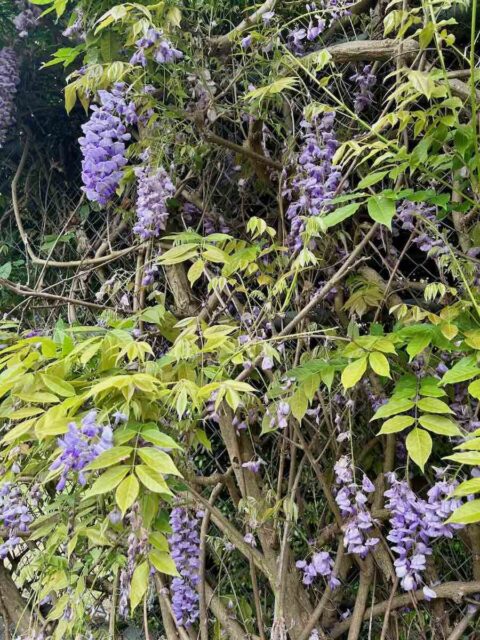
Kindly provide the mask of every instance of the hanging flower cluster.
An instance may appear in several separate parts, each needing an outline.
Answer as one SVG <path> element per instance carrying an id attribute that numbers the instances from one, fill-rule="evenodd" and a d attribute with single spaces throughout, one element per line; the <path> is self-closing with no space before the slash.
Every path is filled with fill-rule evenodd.
<path id="1" fill-rule="evenodd" d="M 82 419 L 80 430 L 74 422 L 69 424 L 67 433 L 62 437 L 58 439 L 58 445 L 62 451 L 49 469 L 53 470 L 61 469 L 61 475 L 56 487 L 58 492 L 63 490 L 72 472 L 77 475 L 78 481 L 82 486 L 86 484 L 86 480 L 83 469 L 99 455 L 113 446 L 113 433 L 110 426 L 101 426 L 97 424 L 97 412 L 93 409 Z"/>
<path id="2" fill-rule="evenodd" d="M 166 38 L 161 30 L 150 28 L 145 35 L 135 42 L 136 50 L 129 63 L 146 67 L 147 63 L 147 57 L 146 52 L 151 49 L 153 60 L 160 64 L 165 64 L 174 63 L 183 58 L 183 53 L 175 48 L 171 42 Z"/>
<path id="3" fill-rule="evenodd" d="M 187 627 L 194 623 L 199 617 L 199 597 L 197 591 L 197 587 L 199 579 L 198 571 L 199 567 L 199 521 L 197 516 L 192 516 L 186 508 L 176 507 L 171 511 L 170 524 L 173 532 L 169 537 L 169 542 L 173 559 L 180 576 L 173 579 L 171 584 L 173 612 L 178 622 Z"/>
<path id="4" fill-rule="evenodd" d="M 420 223 L 425 222 L 423 231 L 413 238 L 412 242 L 417 245 L 420 251 L 427 253 L 435 257 L 448 253 L 448 247 L 439 230 L 440 225 L 436 215 L 436 210 L 434 206 L 430 206 L 424 202 L 413 202 L 406 200 L 399 205 L 397 212 L 398 219 L 402 230 L 413 231 L 416 222 Z"/>
<path id="5" fill-rule="evenodd" d="M 441 537 L 452 538 L 454 531 L 464 526 L 456 524 L 444 524 L 445 520 L 461 505 L 461 500 L 452 497 L 456 484 L 443 480 L 438 481 L 428 492 L 426 501 L 419 497 L 411 490 L 406 481 L 399 481 L 395 473 L 388 473 L 387 477 L 390 487 L 384 494 L 389 499 L 385 506 L 391 513 L 390 523 L 391 529 L 386 538 L 393 543 L 392 550 L 397 557 L 394 563 L 396 574 L 403 589 L 407 591 L 418 588 L 423 582 L 422 573 L 426 567 L 426 556 L 432 554 L 431 539 Z M 427 598 L 436 596 L 430 587 L 425 586 L 424 591 Z"/>
<path id="6" fill-rule="evenodd" d="M 133 125 L 138 120 L 133 102 L 127 102 L 125 96 L 125 83 L 117 83 L 110 92 L 103 90 L 98 92 L 100 104 L 91 106 L 92 114 L 88 122 L 81 126 L 85 135 L 78 140 L 83 154 L 82 169 L 83 188 L 89 200 L 97 202 L 104 207 L 115 193 L 123 174 L 123 168 L 127 162 L 125 155 L 126 149 L 125 141 L 130 140 L 131 135 L 127 133 L 126 124 Z"/>
<path id="7" fill-rule="evenodd" d="M 165 230 L 168 217 L 167 200 L 173 197 L 175 193 L 175 187 L 169 175 L 163 167 L 153 170 L 148 167 L 140 167 L 136 169 L 136 175 L 138 179 L 137 200 L 137 208 L 136 206 L 137 220 L 133 228 L 134 233 L 140 236 L 142 240 L 159 236 L 161 231 Z"/>
<path id="8" fill-rule="evenodd" d="M 328 584 L 332 590 L 339 586 L 340 582 L 333 572 L 334 564 L 333 560 L 328 552 L 324 551 L 314 553 L 309 563 L 304 560 L 296 561 L 296 567 L 303 571 L 303 584 L 310 586 L 318 576 L 322 576 L 328 579 Z"/>
<path id="9" fill-rule="evenodd" d="M 361 112 L 373 103 L 374 97 L 372 90 L 377 82 L 377 77 L 372 71 L 372 65 L 369 64 L 364 66 L 362 70 L 356 73 L 350 77 L 350 80 L 354 82 L 356 86 L 354 97 L 354 109 L 357 114 Z"/>
<path id="10" fill-rule="evenodd" d="M 0 546 L 0 559 L 4 559 L 12 550 L 22 542 L 19 533 L 25 534 L 29 532 L 29 525 L 33 519 L 28 507 L 18 486 L 10 482 L 6 482 L 0 488 L 0 520 L 7 531 L 7 535 L 4 542 Z"/>
<path id="11" fill-rule="evenodd" d="M 297 55 L 303 55 L 305 52 L 305 46 L 307 42 L 313 42 L 324 32 L 325 28 L 344 16 L 350 15 L 348 8 L 349 4 L 336 0 L 327 0 L 318 8 L 315 2 L 305 4 L 305 9 L 310 15 L 309 23 L 307 28 L 298 26 L 288 32 L 287 37 L 287 45 L 290 50 Z"/>
<path id="12" fill-rule="evenodd" d="M 15 106 L 14 99 L 20 79 L 18 71 L 18 59 L 16 54 L 11 48 L 5 47 L 0 50 L 0 147 L 4 144 L 10 129 L 15 123 Z"/>
<path id="13" fill-rule="evenodd" d="M 143 526 L 143 521 L 141 516 L 139 503 L 135 502 L 132 506 L 128 518 L 131 529 L 128 539 L 127 564 L 121 571 L 120 575 L 119 594 L 119 612 L 122 617 L 127 618 L 129 611 L 129 602 L 131 587 L 131 580 L 136 567 L 138 563 L 138 558 L 147 554 L 149 548 L 148 537 L 148 532 Z"/>
<path id="14" fill-rule="evenodd" d="M 338 147 L 338 142 L 333 128 L 335 117 L 334 112 L 329 112 L 320 117 L 315 117 L 311 123 L 304 120 L 302 124 L 304 139 L 301 151 L 298 157 L 295 175 L 289 187 L 285 188 L 283 193 L 291 201 L 286 213 L 290 223 L 289 245 L 294 251 L 302 248 L 302 240 L 300 235 L 304 229 L 304 223 L 300 216 L 315 216 L 320 215 L 328 211 L 330 203 L 340 185 L 341 173 L 338 167 L 333 164 L 333 158 Z"/>
<path id="15" fill-rule="evenodd" d="M 30 5 L 26 0 L 16 0 L 15 4 L 20 9 L 20 13 L 13 19 L 14 24 L 20 38 L 24 38 L 28 36 L 29 31 L 36 27 L 41 13 L 40 7 Z"/>
<path id="16" fill-rule="evenodd" d="M 74 14 L 75 16 L 74 21 L 61 33 L 64 37 L 73 39 L 77 38 L 81 40 L 85 40 L 86 36 L 84 25 L 84 15 L 81 9 L 77 8 Z"/>
<path id="17" fill-rule="evenodd" d="M 375 487 L 365 474 L 360 487 L 354 480 L 352 464 L 348 456 L 343 456 L 336 463 L 334 467 L 336 482 L 339 487 L 335 497 L 336 502 L 345 521 L 344 528 L 344 544 L 348 553 L 354 553 L 364 558 L 373 547 L 379 542 L 378 538 L 368 536 L 375 524 L 371 514 L 367 507 L 368 495 L 373 492 Z"/>

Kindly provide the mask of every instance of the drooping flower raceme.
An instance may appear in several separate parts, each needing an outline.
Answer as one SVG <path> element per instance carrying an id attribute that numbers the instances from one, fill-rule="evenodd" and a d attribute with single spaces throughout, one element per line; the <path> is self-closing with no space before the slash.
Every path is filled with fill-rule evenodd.
<path id="1" fill-rule="evenodd" d="M 75 422 L 69 424 L 67 433 L 62 437 L 58 439 L 58 445 L 62 451 L 49 469 L 53 470 L 61 469 L 60 479 L 57 485 L 57 491 L 63 490 L 68 479 L 72 479 L 72 475 L 77 477 L 81 486 L 87 484 L 83 469 L 99 455 L 113 446 L 113 433 L 111 427 L 107 425 L 102 427 L 96 423 L 97 412 L 92 410 L 82 419 L 80 430 Z"/>
<path id="2" fill-rule="evenodd" d="M 142 240 L 159 236 L 161 231 L 165 230 L 168 217 L 167 200 L 173 197 L 175 192 L 175 187 L 167 172 L 163 167 L 153 170 L 148 167 L 140 167 L 136 169 L 136 175 L 138 179 L 137 211 L 137 221 L 133 228 L 134 233 L 138 234 Z"/>
<path id="3" fill-rule="evenodd" d="M 131 580 L 140 557 L 145 557 L 149 550 L 150 546 L 148 542 L 148 531 L 143 525 L 143 521 L 140 512 L 140 506 L 138 502 L 134 502 L 128 515 L 128 519 L 131 530 L 128 537 L 127 566 L 122 569 L 120 575 L 119 596 L 119 612 L 122 617 L 127 618 L 129 611 L 129 603 L 131 587 Z"/>
<path id="4" fill-rule="evenodd" d="M 166 38 L 161 30 L 150 28 L 145 35 L 135 42 L 136 48 L 135 52 L 130 60 L 130 64 L 146 67 L 147 63 L 147 58 L 146 51 L 151 50 L 153 59 L 160 64 L 166 64 L 173 63 L 183 58 L 183 54 L 180 50 L 175 49 L 171 41 Z"/>
<path id="5" fill-rule="evenodd" d="M 170 524 L 173 532 L 169 537 L 171 554 L 180 576 L 173 578 L 171 585 L 172 595 L 172 605 L 174 614 L 178 622 L 187 627 L 194 623 L 199 618 L 199 597 L 196 589 L 199 581 L 199 522 L 198 517 L 192 515 L 186 508 L 176 507 L 171 511 Z"/>
<path id="6" fill-rule="evenodd" d="M 339 145 L 333 128 L 335 117 L 334 112 L 328 112 L 321 117 L 317 117 L 311 122 L 303 121 L 302 126 L 304 138 L 302 148 L 297 160 L 295 174 L 290 186 L 286 187 L 283 192 L 290 202 L 287 212 L 287 217 L 290 221 L 289 246 L 296 251 L 302 247 L 302 241 L 300 235 L 304 229 L 304 223 L 300 216 L 316 216 L 324 214 L 329 210 L 331 201 L 340 185 L 341 173 L 338 167 L 333 164 L 333 157 Z"/>
<path id="7" fill-rule="evenodd" d="M 18 59 L 16 54 L 11 48 L 5 47 L 0 50 L 0 147 L 4 144 L 10 129 L 15 123 L 15 105 L 14 101 L 20 79 L 18 71 Z"/>
<path id="8" fill-rule="evenodd" d="M 303 584 L 308 586 L 311 585 L 317 576 L 322 576 L 328 579 L 328 583 L 331 589 L 334 589 L 341 584 L 337 577 L 333 574 L 334 564 L 329 552 L 322 551 L 313 554 L 310 562 L 302 560 L 296 562 L 296 567 L 303 571 Z"/>
<path id="9" fill-rule="evenodd" d="M 29 4 L 26 0 L 16 0 L 16 6 L 20 9 L 20 13 L 13 19 L 14 24 L 20 38 L 24 38 L 28 36 L 29 31 L 36 27 L 41 11 L 37 6 Z"/>
<path id="10" fill-rule="evenodd" d="M 387 475 L 390 488 L 384 493 L 388 500 L 385 506 L 391 512 L 390 523 L 391 530 L 387 536 L 388 540 L 393 543 L 392 550 L 398 558 L 394 562 L 396 574 L 403 589 L 407 591 L 418 588 L 423 582 L 422 573 L 426 567 L 426 557 L 432 553 L 431 544 L 431 539 L 443 536 L 451 539 L 455 530 L 460 528 L 464 525 L 443 523 L 462 502 L 452 496 L 456 484 L 442 480 L 437 482 L 428 492 L 426 501 L 419 497 L 411 490 L 406 481 L 400 481 L 394 472 Z M 425 585 L 424 590 L 427 598 L 436 597 L 429 587 Z"/>
<path id="11" fill-rule="evenodd" d="M 354 553 L 364 558 L 373 547 L 378 543 L 379 539 L 368 535 L 373 528 L 375 523 L 371 514 L 367 507 L 368 495 L 373 492 L 375 488 L 372 482 L 364 475 L 360 487 L 354 480 L 351 462 L 347 456 L 342 456 L 334 466 L 336 481 L 338 488 L 335 496 L 335 500 L 345 521 L 344 528 L 344 544 L 348 553 Z"/>
<path id="12" fill-rule="evenodd" d="M 82 169 L 83 188 L 89 200 L 97 202 L 104 207 L 115 193 L 123 174 L 123 168 L 127 162 L 125 155 L 126 147 L 125 143 L 131 137 L 126 128 L 126 124 L 136 124 L 137 118 L 134 102 L 126 102 L 124 91 L 126 86 L 122 83 L 117 83 L 111 92 L 102 90 L 98 92 L 100 104 L 91 106 L 92 114 L 88 122 L 81 126 L 85 135 L 78 140 L 83 154 Z"/>
<path id="13" fill-rule="evenodd" d="M 424 202 L 413 202 L 406 200 L 401 202 L 397 210 L 397 214 L 401 229 L 411 231 L 415 228 L 415 222 L 417 222 L 423 227 L 423 231 L 413 238 L 412 242 L 417 245 L 420 251 L 427 253 L 433 257 L 437 257 L 449 252 L 448 246 L 440 233 L 439 226 L 434 206 L 431 206 Z"/>
<path id="14" fill-rule="evenodd" d="M 25 534 L 29 532 L 29 525 L 33 518 L 19 488 L 15 483 L 7 482 L 0 487 L 0 521 L 8 533 L 5 540 L 0 546 L 0 559 L 4 559 L 22 540 L 19 535 L 21 533 Z"/>
<path id="15" fill-rule="evenodd" d="M 356 73 L 350 77 L 350 80 L 354 82 L 356 86 L 354 97 L 354 109 L 357 114 L 361 112 L 373 103 L 374 97 L 372 91 L 377 82 L 377 77 L 372 71 L 372 65 L 369 64 L 364 66 L 362 70 Z"/>

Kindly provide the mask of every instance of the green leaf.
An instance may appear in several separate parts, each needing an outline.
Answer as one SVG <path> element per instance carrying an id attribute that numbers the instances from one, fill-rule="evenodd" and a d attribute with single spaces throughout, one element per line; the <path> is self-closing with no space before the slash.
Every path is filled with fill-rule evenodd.
<path id="1" fill-rule="evenodd" d="M 382 435 L 396 433 L 402 431 L 413 424 L 416 420 L 411 416 L 398 415 L 388 420 L 383 424 L 381 429 L 377 435 Z"/>
<path id="2" fill-rule="evenodd" d="M 448 371 L 444 375 L 440 383 L 442 385 L 459 383 L 468 380 L 480 374 L 480 368 L 476 365 L 476 356 L 469 356 L 461 359 Z"/>
<path id="3" fill-rule="evenodd" d="M 299 389 L 290 399 L 289 403 L 293 416 L 300 422 L 306 413 L 308 406 L 308 401 L 306 395 Z"/>
<path id="4" fill-rule="evenodd" d="M 414 402 L 408 398 L 393 398 L 386 403 L 387 404 L 381 406 L 375 413 L 371 419 L 372 421 L 377 419 L 389 417 L 396 414 L 403 413 L 411 409 L 415 406 Z"/>
<path id="5" fill-rule="evenodd" d="M 157 471 L 146 465 L 137 465 L 135 468 L 135 472 L 142 483 L 146 488 L 155 493 L 173 496 L 173 495 L 161 474 Z"/>
<path id="6" fill-rule="evenodd" d="M 96 470 L 105 468 L 116 464 L 128 458 L 133 450 L 133 448 L 129 446 L 120 446 L 118 447 L 114 447 L 102 453 L 86 467 L 86 470 Z"/>
<path id="7" fill-rule="evenodd" d="M 329 228 L 335 226 L 341 222 L 355 214 L 361 205 L 361 203 L 355 202 L 339 208 L 324 217 L 318 219 L 319 226 L 322 231 L 325 231 Z"/>
<path id="8" fill-rule="evenodd" d="M 0 266 L 0 278 L 7 279 L 8 279 L 11 273 L 12 269 L 12 262 L 8 262 L 3 264 Z"/>
<path id="9" fill-rule="evenodd" d="M 280 78 L 269 85 L 257 88 L 244 95 L 246 100 L 252 100 L 257 99 L 262 100 L 273 95 L 278 94 L 286 90 L 292 89 L 298 84 L 298 78 L 294 77 L 283 77 L 285 78 Z"/>
<path id="10" fill-rule="evenodd" d="M 142 439 L 147 441 L 157 446 L 164 448 L 175 449 L 182 450 L 182 447 L 172 438 L 166 434 L 160 431 L 155 427 L 153 426 L 142 429 L 141 434 Z"/>
<path id="11" fill-rule="evenodd" d="M 137 479 L 134 475 L 130 475 L 123 480 L 117 488 L 116 493 L 116 502 L 123 515 L 125 515 L 126 511 L 130 508 L 137 498 L 139 493 L 139 484 Z"/>
<path id="12" fill-rule="evenodd" d="M 415 428 L 407 435 L 406 442 L 406 447 L 409 455 L 412 459 L 420 468 L 423 473 L 425 464 L 430 456 L 432 449 L 432 440 L 430 434 L 422 429 Z"/>
<path id="13" fill-rule="evenodd" d="M 342 373 L 341 381 L 345 389 L 351 388 L 357 384 L 364 374 L 366 370 L 367 366 L 367 355 L 352 362 L 346 366 Z"/>
<path id="14" fill-rule="evenodd" d="M 413 70 L 408 72 L 408 78 L 415 90 L 422 94 L 428 99 L 430 99 L 435 88 L 435 84 L 431 76 L 428 72 L 424 72 L 416 70 Z"/>
<path id="15" fill-rule="evenodd" d="M 48 374 L 42 375 L 42 379 L 45 385 L 49 390 L 58 395 L 64 397 L 70 397 L 76 394 L 74 387 L 68 382 L 63 380 L 59 377 Z"/>
<path id="16" fill-rule="evenodd" d="M 480 438 L 476 437 L 476 438 L 469 439 L 455 447 L 457 449 L 475 451 L 479 451 L 480 449 Z"/>
<path id="17" fill-rule="evenodd" d="M 109 469 L 106 472 L 99 476 L 90 489 L 86 492 L 85 497 L 86 498 L 110 492 L 118 486 L 118 485 L 128 473 L 130 467 L 124 466 L 117 466 Z"/>
<path id="18" fill-rule="evenodd" d="M 388 171 L 379 171 L 381 172 L 376 172 L 368 175 L 360 181 L 357 185 L 357 189 L 363 189 L 373 185 L 379 182 L 384 178 Z"/>
<path id="19" fill-rule="evenodd" d="M 419 421 L 420 425 L 432 432 L 440 435 L 451 436 L 461 436 L 462 434 L 457 424 L 448 418 L 438 415 L 427 415 L 420 416 Z"/>
<path id="20" fill-rule="evenodd" d="M 141 459 L 150 467 L 154 470 L 163 474 L 169 474 L 183 477 L 173 462 L 170 456 L 166 453 L 150 447 L 146 447 L 136 450 Z"/>
<path id="21" fill-rule="evenodd" d="M 146 561 L 137 566 L 134 571 L 131 581 L 130 588 L 130 600 L 132 613 L 142 600 L 146 592 L 148 587 L 150 571 L 148 562 Z"/>
<path id="22" fill-rule="evenodd" d="M 480 399 L 480 379 L 478 379 L 474 381 L 468 386 L 468 391 L 470 395 L 477 399 Z"/>
<path id="23" fill-rule="evenodd" d="M 391 223 L 396 211 L 394 200 L 381 196 L 371 196 L 367 201 L 367 208 L 369 215 L 374 221 L 384 225 L 391 230 Z"/>
<path id="24" fill-rule="evenodd" d="M 374 372 L 381 376 L 390 378 L 390 368 L 389 363 L 387 359 L 383 353 L 376 351 L 369 354 L 369 362 Z"/>
<path id="25" fill-rule="evenodd" d="M 453 495 L 462 497 L 472 495 L 476 493 L 480 493 L 480 478 L 473 478 L 463 482 L 456 487 L 453 493 Z"/>
<path id="26" fill-rule="evenodd" d="M 450 523 L 471 524 L 480 521 L 480 500 L 477 499 L 472 501 L 467 502 L 461 506 L 457 509 L 455 511 L 445 523 Z"/>
<path id="27" fill-rule="evenodd" d="M 447 404 L 441 400 L 436 398 L 426 397 L 420 399 L 417 403 L 417 407 L 423 411 L 430 413 L 448 413 L 453 414 L 453 412 Z"/>
<path id="28" fill-rule="evenodd" d="M 480 465 L 480 453 L 475 451 L 465 451 L 467 452 L 453 454 L 444 458 L 462 464 L 474 465 L 472 466 Z"/>
<path id="29" fill-rule="evenodd" d="M 152 565 L 161 573 L 172 576 L 178 576 L 179 574 L 177 570 L 174 562 L 169 553 L 156 549 L 152 549 L 149 554 L 149 559 Z"/>
<path id="30" fill-rule="evenodd" d="M 200 259 L 199 259 L 193 263 L 189 269 L 187 273 L 187 277 L 191 285 L 192 285 L 200 278 L 204 271 L 205 263 Z"/>

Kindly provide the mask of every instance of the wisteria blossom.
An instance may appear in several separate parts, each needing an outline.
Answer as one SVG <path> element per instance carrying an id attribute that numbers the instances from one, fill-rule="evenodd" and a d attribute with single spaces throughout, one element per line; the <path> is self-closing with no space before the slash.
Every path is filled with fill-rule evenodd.
<path id="1" fill-rule="evenodd" d="M 375 524 L 368 506 L 368 497 L 375 489 L 373 484 L 365 474 L 360 485 L 354 480 L 352 464 L 348 456 L 342 456 L 337 462 L 334 467 L 336 482 L 338 486 L 335 497 L 336 502 L 344 519 L 344 544 L 348 553 L 358 554 L 362 558 L 366 556 L 370 550 L 378 544 L 379 539 L 371 534 Z"/>
<path id="2" fill-rule="evenodd" d="M 77 479 L 80 485 L 86 485 L 84 468 L 99 455 L 113 446 L 113 432 L 109 425 L 102 426 L 97 423 L 97 412 L 93 409 L 82 419 L 80 429 L 75 422 L 69 424 L 67 433 L 58 439 L 58 445 L 61 451 L 60 455 L 56 458 L 50 468 L 53 471 L 60 469 L 61 475 L 56 487 L 59 492 L 65 488 L 67 481 Z"/>
<path id="3" fill-rule="evenodd" d="M 114 195 L 120 183 L 127 160 L 125 156 L 126 148 L 126 143 L 131 137 L 127 131 L 126 124 L 135 124 L 137 118 L 134 103 L 126 101 L 124 93 L 125 86 L 121 83 L 117 83 L 111 91 L 99 90 L 98 95 L 100 104 L 91 106 L 92 113 L 88 122 L 81 126 L 85 135 L 78 140 L 83 155 L 82 166 L 82 178 L 84 185 L 83 189 L 89 200 L 97 202 L 104 207 Z"/>
<path id="4" fill-rule="evenodd" d="M 301 150 L 298 156 L 292 179 L 288 181 L 283 192 L 290 202 L 286 214 L 290 222 L 289 245 L 294 251 L 302 248 L 302 240 L 301 235 L 305 227 L 302 217 L 317 216 L 325 214 L 330 208 L 332 198 L 335 196 L 340 184 L 341 176 L 340 169 L 333 164 L 333 158 L 338 147 L 338 143 L 334 129 L 335 113 L 329 112 L 320 117 L 315 117 L 312 122 L 302 121 L 303 140 Z"/>
<path id="5" fill-rule="evenodd" d="M 165 230 L 169 214 L 167 206 L 168 199 L 172 198 L 175 193 L 175 187 L 167 171 L 162 167 L 155 169 L 151 169 L 143 166 L 136 169 L 136 174 L 138 181 L 138 191 L 136 208 L 137 220 L 132 231 L 140 236 L 142 240 L 159 236 L 161 231 Z M 154 272 L 151 272 L 152 277 Z"/>
<path id="6" fill-rule="evenodd" d="M 10 482 L 5 482 L 0 488 L 0 521 L 8 533 L 4 540 L 0 545 L 0 559 L 4 559 L 17 546 L 23 541 L 19 534 L 27 534 L 29 531 L 29 526 L 33 519 L 25 498 L 18 485 Z"/>
<path id="7" fill-rule="evenodd" d="M 147 52 L 151 51 L 153 60 L 159 64 L 168 64 L 173 63 L 183 58 L 183 53 L 175 48 L 169 39 L 165 37 L 161 30 L 150 28 L 147 33 L 135 42 L 136 50 L 130 60 L 131 64 L 146 67 L 147 63 Z"/>
<path id="8" fill-rule="evenodd" d="M 199 616 L 199 597 L 197 592 L 199 563 L 199 518 L 183 507 L 177 507 L 172 510 L 170 518 L 170 525 L 172 529 L 172 533 L 169 537 L 172 558 L 180 575 L 172 579 L 171 586 L 173 611 L 178 622 L 187 627 L 195 623 Z"/>
<path id="9" fill-rule="evenodd" d="M 440 537 L 452 538 L 455 530 L 462 528 L 460 524 L 445 524 L 445 520 L 461 505 L 461 500 L 452 496 L 456 484 L 441 479 L 428 491 L 427 499 L 422 499 L 411 490 L 406 481 L 398 480 L 396 473 L 389 473 L 387 477 L 390 487 L 384 494 L 388 500 L 385 506 L 391 512 L 390 523 L 390 531 L 386 538 L 394 544 L 391 548 L 397 557 L 394 563 L 396 574 L 403 589 L 407 591 L 419 588 L 423 583 L 423 573 L 426 567 L 427 556 L 432 554 L 431 543 L 432 539 Z"/>
<path id="10" fill-rule="evenodd" d="M 20 79 L 18 69 L 18 60 L 17 55 L 13 49 L 5 47 L 0 50 L 0 148 L 4 144 L 11 128 L 15 123 L 15 97 Z"/>

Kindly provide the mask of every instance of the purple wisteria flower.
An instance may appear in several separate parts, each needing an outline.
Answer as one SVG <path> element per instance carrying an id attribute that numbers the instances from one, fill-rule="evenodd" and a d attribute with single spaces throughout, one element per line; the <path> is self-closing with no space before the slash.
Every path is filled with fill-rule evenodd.
<path id="1" fill-rule="evenodd" d="M 303 584 L 310 586 L 318 576 L 322 576 L 328 579 L 328 584 L 332 590 L 339 586 L 340 582 L 333 572 L 334 564 L 329 552 L 323 551 L 312 554 L 313 555 L 310 562 L 302 560 L 296 562 L 296 567 L 303 571 Z"/>
<path id="2" fill-rule="evenodd" d="M 427 224 L 422 226 L 426 229 L 413 238 L 412 242 L 417 245 L 420 250 L 434 257 L 440 256 L 449 252 L 448 246 L 439 231 L 440 225 L 439 221 L 437 220 L 435 206 L 430 206 L 424 202 L 413 202 L 406 200 L 401 202 L 397 210 L 397 218 L 400 223 L 400 228 L 404 230 L 411 231 L 415 228 L 415 222 L 421 224 L 424 220 Z"/>
<path id="3" fill-rule="evenodd" d="M 330 204 L 340 185 L 341 175 L 340 169 L 333 164 L 333 158 L 338 147 L 338 142 L 333 128 L 335 117 L 334 112 L 329 112 L 320 117 L 315 117 L 311 123 L 304 120 L 302 126 L 304 139 L 300 153 L 297 160 L 294 177 L 290 185 L 284 188 L 283 193 L 290 201 L 286 214 L 290 222 L 289 246 L 294 250 L 299 250 L 302 246 L 302 239 L 300 234 L 304 231 L 305 226 L 301 216 L 305 217 L 322 215 L 330 209 Z"/>
<path id="4" fill-rule="evenodd" d="M 119 600 L 119 612 L 122 617 L 127 618 L 129 610 L 129 602 L 131 586 L 131 580 L 138 562 L 139 557 L 145 557 L 150 549 L 148 541 L 148 531 L 144 528 L 142 518 L 140 514 L 140 507 L 138 502 L 134 502 L 128 515 L 128 519 L 131 530 L 128 536 L 127 565 L 120 571 Z M 121 514 L 119 521 L 121 520 Z"/>
<path id="5" fill-rule="evenodd" d="M 11 48 L 5 47 L 0 50 L 0 148 L 5 143 L 8 133 L 15 123 L 15 96 L 20 79 L 18 69 L 18 59 L 16 54 Z"/>
<path id="6" fill-rule="evenodd" d="M 241 466 L 246 469 L 253 472 L 253 473 L 257 473 L 260 471 L 261 465 L 266 464 L 263 460 L 259 458 L 258 460 L 255 460 L 244 462 Z"/>
<path id="7" fill-rule="evenodd" d="M 80 485 L 86 485 L 86 479 L 83 469 L 99 455 L 113 446 L 113 433 L 110 426 L 101 426 L 97 424 L 97 412 L 93 409 L 82 419 L 80 430 L 75 422 L 68 424 L 68 432 L 57 441 L 61 452 L 51 466 L 50 471 L 61 469 L 61 475 L 56 487 L 57 491 L 62 491 L 65 487 L 67 480 L 72 477 L 72 473 L 77 476 Z"/>
<path id="8" fill-rule="evenodd" d="M 354 82 L 356 86 L 354 94 L 354 109 L 357 114 L 361 112 L 373 103 L 374 98 L 372 90 L 377 82 L 377 77 L 372 71 L 372 65 L 364 65 L 362 70 L 357 72 L 349 78 Z"/>
<path id="9" fill-rule="evenodd" d="M 75 11 L 75 16 L 74 20 L 62 33 L 63 37 L 74 39 L 72 38 L 77 38 L 81 40 L 85 40 L 86 36 L 84 25 L 84 14 L 78 7 Z"/>
<path id="10" fill-rule="evenodd" d="M 6 482 L 0 488 L 0 520 L 7 531 L 7 535 L 4 542 L 0 546 L 0 559 L 4 559 L 15 547 L 21 544 L 22 540 L 19 534 L 24 534 L 29 532 L 29 524 L 32 522 L 33 518 L 21 492 L 18 486 L 10 482 Z"/>
<path id="11" fill-rule="evenodd" d="M 336 482 L 339 486 L 335 496 L 335 500 L 345 521 L 343 528 L 344 532 L 344 544 L 348 553 L 354 553 L 364 558 L 372 548 L 378 544 L 379 539 L 368 535 L 372 530 L 375 523 L 367 505 L 368 501 L 368 495 L 374 491 L 375 487 L 368 477 L 364 475 L 360 487 L 354 480 L 352 464 L 348 456 L 344 456 L 337 461 L 334 467 Z"/>
<path id="12" fill-rule="evenodd" d="M 200 543 L 199 532 L 199 518 L 191 514 L 187 509 L 178 506 L 172 510 L 170 518 L 170 525 L 173 532 L 169 537 L 172 558 L 180 575 L 172 580 L 171 587 L 173 612 L 178 622 L 187 627 L 192 625 L 199 618 L 199 597 L 197 592 L 199 563 L 199 547 Z"/>
<path id="13" fill-rule="evenodd" d="M 154 61 L 160 64 L 166 64 L 173 63 L 183 58 L 183 54 L 180 50 L 175 49 L 171 41 L 166 38 L 161 30 L 150 28 L 145 35 L 135 42 L 136 49 L 130 60 L 130 64 L 146 67 L 147 63 L 147 51 L 151 51 Z"/>
<path id="14" fill-rule="evenodd" d="M 91 106 L 92 114 L 88 122 L 81 126 L 85 135 L 79 139 L 80 147 L 83 155 L 82 170 L 83 189 L 89 200 L 97 202 L 104 207 L 115 193 L 123 174 L 123 167 L 127 164 L 125 144 L 131 137 L 126 128 L 126 124 L 135 124 L 138 120 L 133 102 L 127 102 L 125 98 L 125 83 L 117 83 L 110 92 L 103 90 L 97 92 L 100 104 Z"/>
<path id="15" fill-rule="evenodd" d="M 426 557 L 432 553 L 431 544 L 431 538 L 443 537 L 452 538 L 454 531 L 464 526 L 457 524 L 445 524 L 445 520 L 461 505 L 461 500 L 452 497 L 456 484 L 443 480 L 438 481 L 428 492 L 426 501 L 419 497 L 411 490 L 406 481 L 399 481 L 395 473 L 388 473 L 387 477 L 390 487 L 384 494 L 388 499 L 385 507 L 391 512 L 390 523 L 391 529 L 386 538 L 393 543 L 392 550 L 397 557 L 394 563 L 396 574 L 403 589 L 407 591 L 418 588 L 423 582 L 422 573 L 426 567 Z M 434 597 L 427 587 L 426 597 Z"/>
<path id="16" fill-rule="evenodd" d="M 15 4 L 20 9 L 20 13 L 12 20 L 20 38 L 24 38 L 27 37 L 29 32 L 36 27 L 41 13 L 39 7 L 30 5 L 26 0 L 16 0 Z"/>
<path id="17" fill-rule="evenodd" d="M 168 217 L 167 201 L 175 195 L 175 187 L 169 175 L 163 167 L 153 170 L 148 167 L 138 167 L 135 172 L 138 179 L 137 211 L 137 221 L 133 228 L 134 233 L 138 234 L 142 240 L 160 236 L 161 231 L 165 230 Z"/>

